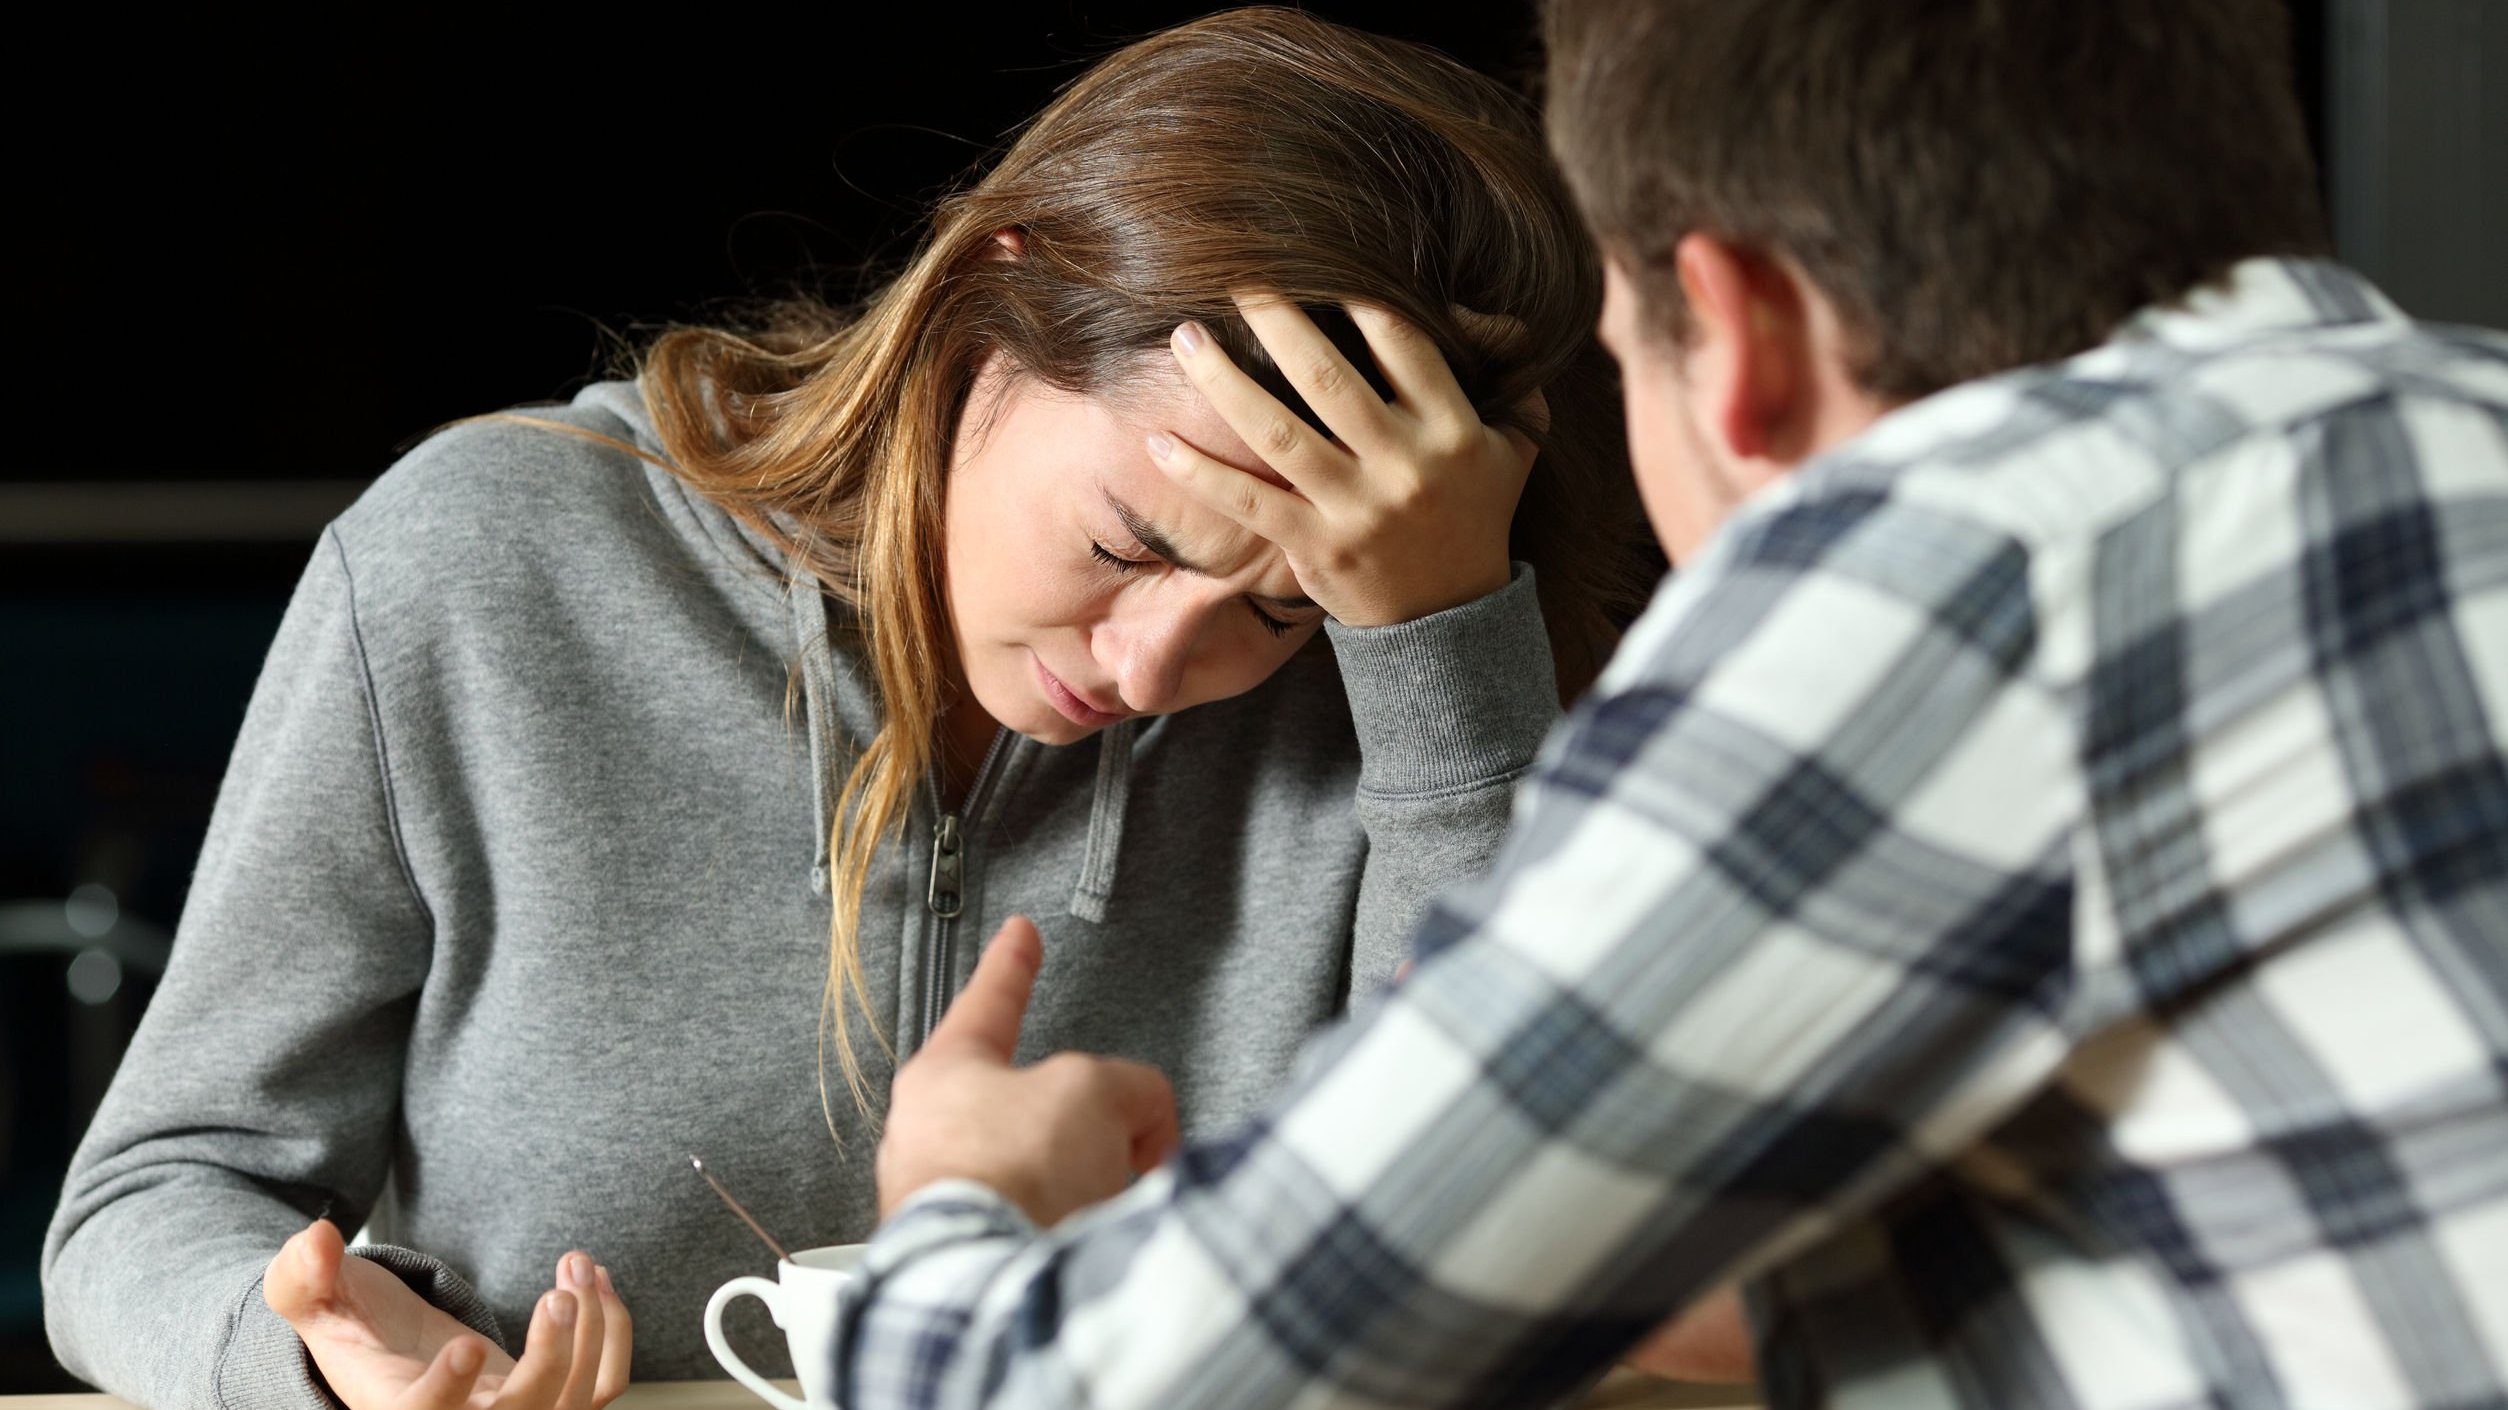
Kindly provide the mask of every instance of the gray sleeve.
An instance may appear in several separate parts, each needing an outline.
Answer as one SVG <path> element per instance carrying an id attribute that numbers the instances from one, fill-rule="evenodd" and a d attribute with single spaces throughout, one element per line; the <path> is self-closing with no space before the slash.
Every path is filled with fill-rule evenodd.
<path id="1" fill-rule="evenodd" d="M 1357 811 L 1369 848 L 1355 918 L 1349 999 L 1359 1003 L 1388 981 L 1409 951 L 1410 931 L 1437 890 L 1481 871 L 1495 855 L 1510 820 L 1514 782 L 1527 770 L 1560 712 L 1550 648 L 1529 565 L 1518 562 L 1508 585 L 1478 600 L 1403 625 L 1378 628 L 1327 627 L 1349 700 L 1361 754 Z"/>
<path id="2" fill-rule="evenodd" d="M 280 1244 L 319 1212 L 353 1233 L 373 1206 L 389 1170 L 407 1026 L 429 963 L 431 926 L 396 840 L 387 765 L 358 638 L 353 585 L 337 538 L 326 534 L 298 587 L 265 663 L 218 798 L 165 976 L 74 1159 L 42 1250 L 47 1333 L 64 1366 L 87 1381 L 146 1407 L 325 1406 L 294 1334 L 260 1299 L 260 1273 Z M 395 1270 L 424 1290 L 448 1273 L 408 1254 Z"/>

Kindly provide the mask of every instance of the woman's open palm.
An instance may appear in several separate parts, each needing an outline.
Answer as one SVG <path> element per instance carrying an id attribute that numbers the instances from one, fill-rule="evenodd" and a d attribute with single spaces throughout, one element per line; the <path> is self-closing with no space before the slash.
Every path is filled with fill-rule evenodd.
<path id="1" fill-rule="evenodd" d="M 556 1288 L 537 1300 L 519 1362 L 409 1288 L 393 1272 L 365 1258 L 348 1256 L 338 1229 L 319 1219 L 284 1244 L 264 1274 L 264 1298 L 298 1333 L 330 1389 L 351 1410 L 598 1410 L 625 1389 L 632 1346 L 632 1321 L 604 1271 L 578 1250 L 559 1261 Z"/>

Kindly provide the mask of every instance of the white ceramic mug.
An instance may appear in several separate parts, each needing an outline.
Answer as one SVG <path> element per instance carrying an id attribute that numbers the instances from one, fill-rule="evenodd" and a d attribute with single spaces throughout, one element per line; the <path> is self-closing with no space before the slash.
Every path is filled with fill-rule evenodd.
<path id="1" fill-rule="evenodd" d="M 831 1383 L 833 1341 L 841 1309 L 841 1293 L 854 1278 L 866 1245 L 852 1244 L 805 1249 L 778 1263 L 776 1281 L 754 1276 L 735 1277 L 712 1293 L 704 1313 L 705 1340 L 716 1358 L 734 1378 L 781 1410 L 837 1410 Z M 796 1399 L 749 1367 L 730 1347 L 721 1328 L 721 1315 L 730 1302 L 743 1295 L 756 1297 L 766 1304 L 776 1324 L 784 1330 L 804 1397 Z"/>

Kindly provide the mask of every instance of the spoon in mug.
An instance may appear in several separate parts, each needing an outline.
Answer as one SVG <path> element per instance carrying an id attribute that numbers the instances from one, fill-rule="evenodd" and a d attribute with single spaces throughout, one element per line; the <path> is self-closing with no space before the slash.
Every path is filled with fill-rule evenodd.
<path id="1" fill-rule="evenodd" d="M 704 1166 L 702 1160 L 692 1153 L 689 1157 L 690 1164 L 729 1208 L 735 1214 L 782 1260 L 789 1261 L 791 1256 L 728 1191 Z"/>

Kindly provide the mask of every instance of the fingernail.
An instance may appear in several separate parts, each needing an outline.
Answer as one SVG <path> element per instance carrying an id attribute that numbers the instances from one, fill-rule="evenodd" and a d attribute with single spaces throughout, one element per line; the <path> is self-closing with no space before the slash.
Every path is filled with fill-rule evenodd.
<path id="1" fill-rule="evenodd" d="M 456 1375 L 467 1376 L 475 1374 L 483 1364 L 484 1356 L 483 1348 L 474 1341 L 461 1341 L 454 1344 L 447 1357 L 448 1368 Z"/>
<path id="2" fill-rule="evenodd" d="M 589 1257 L 576 1252 L 564 1259 L 561 1271 L 561 1286 L 581 1288 L 590 1284 L 592 1277 Z"/>
<path id="3" fill-rule="evenodd" d="M 577 1315 L 577 1304 L 573 1297 L 562 1291 L 555 1291 L 547 1295 L 548 1312 L 552 1323 L 559 1326 L 570 1326 L 575 1322 Z"/>
<path id="4" fill-rule="evenodd" d="M 610 1272 L 605 1265 L 596 1265 L 596 1276 L 602 1291 L 615 1297 L 616 1291 Z"/>
<path id="5" fill-rule="evenodd" d="M 1151 455 L 1158 460 L 1166 460 L 1174 454 L 1176 447 L 1172 439 L 1162 433 L 1152 433 L 1146 439 L 1146 445 Z"/>
<path id="6" fill-rule="evenodd" d="M 1203 348 L 1205 341 L 1205 332 L 1197 322 L 1188 321 L 1177 328 L 1173 336 L 1177 346 L 1187 355 L 1198 354 Z"/>

